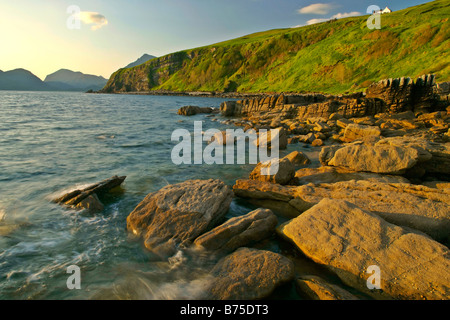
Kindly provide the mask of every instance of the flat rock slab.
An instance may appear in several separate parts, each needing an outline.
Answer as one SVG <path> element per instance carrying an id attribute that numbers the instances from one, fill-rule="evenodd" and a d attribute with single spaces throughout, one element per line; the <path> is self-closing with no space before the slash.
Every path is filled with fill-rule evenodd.
<path id="1" fill-rule="evenodd" d="M 328 166 L 345 167 L 355 171 L 368 172 L 387 174 L 401 174 L 416 165 L 419 159 L 419 152 L 413 148 L 384 145 L 369 146 L 365 145 L 350 145 L 339 149 L 335 152 L 333 158 L 328 162 Z"/>
<path id="2" fill-rule="evenodd" d="M 243 198 L 258 200 L 260 206 L 264 207 L 265 202 L 271 202 L 276 201 L 281 209 L 283 204 L 298 210 L 298 214 L 307 210 L 325 198 L 345 200 L 354 204 L 365 210 L 375 213 L 391 223 L 416 229 L 426 233 L 439 241 L 448 241 L 450 226 L 450 194 L 444 189 L 429 188 L 425 186 L 402 183 L 382 183 L 371 180 L 347 181 L 328 184 L 310 184 L 296 187 L 290 186 L 283 186 L 260 181 L 246 180 L 237 180 L 233 188 L 236 195 Z"/>
<path id="3" fill-rule="evenodd" d="M 275 288 L 287 282 L 291 281 L 294 277 L 294 265 L 292 261 L 282 255 L 268 251 L 246 248 L 241 248 L 233 253 L 221 259 L 213 269 L 211 273 L 213 278 L 207 291 L 206 298 L 216 300 L 253 300 L 265 298 L 271 294 Z"/>
<path id="4" fill-rule="evenodd" d="M 290 240 L 306 255 L 316 262 L 325 265 L 337 274 L 343 282 L 375 297 L 385 299 L 391 298 L 398 299 L 450 299 L 450 252 L 447 247 L 422 234 L 389 223 L 377 215 L 361 209 L 353 204 L 340 200 L 323 199 L 320 203 L 298 217 L 281 226 L 278 231 L 285 237 Z M 367 284 L 369 266 L 377 265 L 380 269 L 381 290 L 369 290 Z"/>
<path id="5" fill-rule="evenodd" d="M 208 250 L 232 251 L 240 247 L 244 247 L 251 244 L 264 239 L 272 235 L 278 222 L 277 217 L 268 209 L 257 209 L 245 215 L 232 218 L 223 224 L 197 238 L 194 242 L 195 245 L 202 247 Z"/>
<path id="6" fill-rule="evenodd" d="M 217 225 L 227 212 L 233 197 L 233 191 L 221 181 L 212 179 L 208 180 L 190 180 L 177 184 L 167 186 L 156 192 L 149 194 L 130 214 L 127 218 L 127 228 L 135 235 L 143 238 L 146 248 L 160 256 L 165 258 L 175 253 L 177 246 L 189 243 L 202 234 L 210 230 Z"/>

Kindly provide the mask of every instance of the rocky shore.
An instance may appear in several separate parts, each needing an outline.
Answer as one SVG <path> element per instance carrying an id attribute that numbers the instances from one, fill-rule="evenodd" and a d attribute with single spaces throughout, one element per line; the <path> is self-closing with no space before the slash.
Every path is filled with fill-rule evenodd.
<path id="1" fill-rule="evenodd" d="M 277 95 L 222 103 L 220 110 L 224 118 L 214 119 L 249 129 L 280 129 L 281 148 L 304 146 L 316 151 L 317 159 L 310 158 L 298 149 L 277 160 L 279 172 L 272 176 L 260 176 L 261 163 L 247 176 L 228 186 L 220 180 L 191 180 L 168 186 L 148 195 L 127 217 L 127 228 L 157 259 L 168 260 L 180 254 L 209 261 L 208 281 L 202 282 L 202 299 L 262 299 L 270 297 L 277 288 L 295 288 L 298 295 L 306 299 L 329 300 L 382 299 L 450 300 L 450 109 L 448 84 L 435 84 L 433 75 L 427 75 L 413 81 L 408 78 L 382 80 L 374 84 L 364 93 L 346 96 L 304 95 Z M 253 205 L 256 209 L 242 216 L 224 219 L 234 198 Z M 306 259 L 335 276 L 334 280 L 322 278 L 303 265 Z M 375 265 L 381 271 L 379 288 L 372 288 L 369 269 Z M 214 111 L 185 107 L 178 114 L 214 113 Z M 271 241 L 285 244 L 274 248 L 266 244 Z"/>

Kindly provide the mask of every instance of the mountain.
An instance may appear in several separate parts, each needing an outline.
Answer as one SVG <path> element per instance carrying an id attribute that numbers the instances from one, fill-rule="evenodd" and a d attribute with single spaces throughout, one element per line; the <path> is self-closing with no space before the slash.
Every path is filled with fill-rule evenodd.
<path id="1" fill-rule="evenodd" d="M 125 68 L 131 68 L 142 64 L 152 59 L 156 58 L 156 57 L 151 55 L 145 54 L 144 55 L 135 61 L 126 66 Z"/>
<path id="2" fill-rule="evenodd" d="M 51 74 L 45 78 L 44 82 L 50 86 L 58 90 L 85 91 L 90 90 L 99 90 L 104 87 L 108 80 L 100 76 L 91 75 L 73 71 L 65 69 L 61 69 Z"/>
<path id="3" fill-rule="evenodd" d="M 9 71 L 3 72 L 2 70 L 0 73 L 0 90 L 22 90 L 43 91 L 48 89 L 47 85 L 40 79 L 28 70 L 22 69 L 17 69 Z"/>
<path id="4" fill-rule="evenodd" d="M 368 15 L 327 21 L 322 23 L 296 28 L 270 30 L 207 46 L 178 52 L 150 60 L 144 64 L 127 69 L 120 69 L 111 76 L 102 92 L 124 92 L 158 90 L 181 91 L 222 91 L 253 92 L 307 92 L 338 93 L 362 91 L 371 83 L 380 79 L 407 76 L 413 78 L 423 74 L 434 73 L 438 82 L 450 80 L 449 48 L 450 44 L 450 7 L 447 0 L 438 0 L 380 16 L 382 29 L 370 30 L 367 26 Z"/>

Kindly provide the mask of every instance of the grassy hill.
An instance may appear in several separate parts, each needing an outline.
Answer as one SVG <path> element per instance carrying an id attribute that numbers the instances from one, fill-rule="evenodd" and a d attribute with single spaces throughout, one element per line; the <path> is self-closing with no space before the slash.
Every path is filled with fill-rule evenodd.
<path id="1" fill-rule="evenodd" d="M 438 0 L 381 16 L 381 30 L 368 30 L 366 23 L 368 16 L 346 18 L 298 28 L 272 30 L 254 34 L 204 47 L 182 51 L 151 60 L 142 65 L 127 69 L 121 69 L 114 73 L 103 90 L 105 92 L 116 92 L 162 90 L 178 91 L 263 92 L 310 92 L 339 93 L 361 91 L 372 82 L 385 78 L 406 76 L 415 77 L 428 73 L 434 73 L 438 82 L 450 80 L 450 4 L 448 0 Z"/>

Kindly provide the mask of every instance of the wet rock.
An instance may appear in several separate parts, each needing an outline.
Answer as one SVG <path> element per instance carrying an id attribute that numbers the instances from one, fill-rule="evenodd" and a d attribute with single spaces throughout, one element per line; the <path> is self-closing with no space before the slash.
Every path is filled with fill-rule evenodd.
<path id="1" fill-rule="evenodd" d="M 400 227 L 387 222 L 379 216 L 364 210 L 351 203 L 340 200 L 323 199 L 320 203 L 298 217 L 281 226 L 278 231 L 285 237 L 290 240 L 306 255 L 316 262 L 325 265 L 338 275 L 343 282 L 377 298 L 388 299 L 448 299 L 448 293 L 450 289 L 450 252 L 447 247 L 418 232 Z M 371 290 L 367 289 L 368 266 L 377 265 L 381 271 L 381 290 Z"/>
<path id="2" fill-rule="evenodd" d="M 178 110 L 178 115 L 188 116 L 192 116 L 194 115 L 203 113 L 208 114 L 213 113 L 214 109 L 209 107 L 188 106 L 184 106 Z"/>
<path id="3" fill-rule="evenodd" d="M 114 176 L 110 178 L 82 189 L 77 189 L 63 195 L 58 198 L 53 200 L 54 202 L 74 208 L 81 209 L 92 209 L 95 211 L 99 211 L 103 210 L 103 205 L 98 198 L 98 195 L 101 195 L 119 186 L 123 183 L 127 176 Z"/>
<path id="4" fill-rule="evenodd" d="M 241 248 L 220 260 L 214 268 L 211 273 L 213 277 L 211 284 L 207 291 L 206 298 L 216 300 L 253 300 L 262 299 L 269 296 L 277 287 L 292 280 L 294 276 L 294 266 L 291 260 L 279 254 L 268 251 L 245 248 Z"/>
<path id="5" fill-rule="evenodd" d="M 240 247 L 246 246 L 262 240 L 272 235 L 278 222 L 277 217 L 273 214 L 271 210 L 265 209 L 257 209 L 245 215 L 231 218 L 227 222 L 202 235 L 195 240 L 193 244 L 211 251 L 228 251 L 230 252 Z"/>
<path id="6" fill-rule="evenodd" d="M 77 204 L 75 207 L 79 209 L 86 209 L 92 212 L 100 212 L 104 210 L 104 206 L 95 193 L 91 195 L 90 195 Z"/>
<path id="7" fill-rule="evenodd" d="M 127 229 L 136 236 L 143 238 L 146 248 L 164 258 L 174 254 L 178 246 L 186 246 L 199 236 L 216 226 L 228 211 L 233 195 L 232 191 L 221 180 L 190 180 L 177 184 L 167 186 L 156 192 L 149 194 L 130 214 L 127 218 Z"/>

